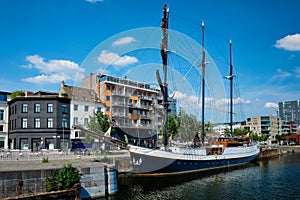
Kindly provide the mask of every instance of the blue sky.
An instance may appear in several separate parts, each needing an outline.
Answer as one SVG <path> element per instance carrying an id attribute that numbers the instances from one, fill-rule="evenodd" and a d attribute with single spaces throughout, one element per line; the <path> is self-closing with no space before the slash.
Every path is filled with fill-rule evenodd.
<path id="1" fill-rule="evenodd" d="M 38 91 L 58 91 L 60 81 L 64 79 L 68 85 L 76 84 L 75 78 L 86 76 L 90 72 L 97 73 L 101 70 L 87 67 L 87 58 L 98 49 L 98 62 L 107 67 L 109 63 L 108 58 L 117 59 L 112 65 L 120 70 L 116 75 L 121 75 L 122 67 L 130 65 L 142 65 L 148 62 L 160 62 L 160 54 L 150 53 L 155 59 L 143 55 L 143 51 L 131 51 L 122 55 L 104 47 L 106 41 L 111 42 L 111 48 L 137 41 L 133 36 L 126 36 L 126 31 L 147 27 L 159 27 L 164 2 L 170 5 L 170 27 L 187 35 L 201 44 L 201 21 L 205 20 L 205 47 L 208 53 L 212 56 L 220 70 L 221 75 L 226 76 L 229 58 L 228 45 L 229 37 L 233 42 L 233 62 L 237 77 L 241 97 L 239 100 L 243 105 L 244 116 L 274 114 L 279 101 L 299 100 L 300 66 L 300 0 L 275 0 L 271 1 L 249 0 L 244 1 L 236 0 L 211 0 L 207 1 L 197 0 L 170 0 L 162 1 L 158 0 L 144 1 L 131 0 L 127 1 L 120 0 L 0 0 L 0 27 L 1 31 L 0 44 L 0 64 L 1 68 L 0 79 L 0 90 L 5 91 L 23 90 Z"/>

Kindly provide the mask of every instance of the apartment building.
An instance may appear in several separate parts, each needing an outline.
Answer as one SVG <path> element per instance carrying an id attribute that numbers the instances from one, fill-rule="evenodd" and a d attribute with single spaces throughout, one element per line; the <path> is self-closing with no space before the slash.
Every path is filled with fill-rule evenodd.
<path id="1" fill-rule="evenodd" d="M 296 127 L 299 127 L 300 125 L 300 100 L 297 100 L 293 101 L 279 102 L 279 116 L 282 120 L 294 122 Z"/>
<path id="2" fill-rule="evenodd" d="M 34 151 L 38 151 L 41 149 L 66 149 L 69 147 L 70 135 L 70 98 L 58 97 L 58 94 L 52 93 L 51 94 L 44 92 L 38 92 L 29 96 L 17 97 L 8 102 L 9 110 L 9 125 L 8 129 L 9 139 L 8 143 L 11 149 L 30 149 Z"/>
<path id="3" fill-rule="evenodd" d="M 274 137 L 279 134 L 282 134 L 282 122 L 280 118 L 275 116 L 254 116 L 252 117 L 248 117 L 246 123 L 245 128 L 249 129 L 251 131 L 255 134 L 259 135 L 260 136 L 267 136 L 270 138 L 269 139 L 273 140 L 277 139 Z"/>
<path id="4" fill-rule="evenodd" d="M 9 118 L 8 113 L 8 101 L 10 101 L 10 93 L 6 92 L 0 91 L 0 149 L 8 149 L 8 124 Z"/>
<path id="5" fill-rule="evenodd" d="M 153 105 L 157 105 L 157 101 L 159 93 L 157 89 L 149 84 L 112 76 L 103 74 L 90 74 L 90 77 L 83 79 L 82 83 L 82 87 L 95 90 L 104 106 L 103 112 L 108 116 L 115 126 L 119 128 L 126 133 L 134 136 L 135 137 L 144 137 L 148 138 L 157 134 L 159 124 L 161 123 L 161 119 L 159 115 L 161 111 L 162 107 L 155 109 Z"/>

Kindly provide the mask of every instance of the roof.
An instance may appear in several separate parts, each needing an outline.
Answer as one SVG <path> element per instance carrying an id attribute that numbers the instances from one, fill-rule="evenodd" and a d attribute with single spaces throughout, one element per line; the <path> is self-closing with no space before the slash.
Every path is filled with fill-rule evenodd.
<path id="1" fill-rule="evenodd" d="M 299 142 L 300 140 L 300 134 L 292 134 L 294 135 L 285 136 L 284 138 L 285 140 L 289 140 L 295 138 L 293 139 L 298 139 Z"/>
<path id="2" fill-rule="evenodd" d="M 101 102 L 96 93 L 94 90 L 85 88 L 81 88 L 73 86 L 65 85 L 64 82 L 63 80 L 61 83 L 60 91 L 59 89 L 59 95 L 63 97 L 63 93 L 66 93 L 71 100 L 74 101 L 86 103 L 91 103 L 95 104 L 96 103 L 101 103 Z"/>

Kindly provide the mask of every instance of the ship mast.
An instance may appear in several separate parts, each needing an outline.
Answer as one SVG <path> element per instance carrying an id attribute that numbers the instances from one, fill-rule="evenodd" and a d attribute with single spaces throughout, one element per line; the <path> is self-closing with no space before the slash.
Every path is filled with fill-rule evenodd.
<path id="1" fill-rule="evenodd" d="M 169 13 L 169 9 L 165 3 L 163 10 L 163 15 L 161 23 L 161 27 L 163 35 L 163 36 L 161 44 L 160 49 L 162 60 L 163 70 L 164 74 L 163 91 L 163 101 L 165 111 L 164 128 L 163 137 L 164 135 L 164 146 L 167 147 L 168 143 L 167 133 L 168 125 L 168 93 L 167 74 L 167 67 L 168 47 L 168 23 Z"/>
<path id="2" fill-rule="evenodd" d="M 205 57 L 204 42 L 204 21 L 202 21 L 202 61 L 201 65 L 202 69 L 202 123 L 201 136 L 202 144 L 204 144 L 205 127 L 205 121 L 204 123 L 205 118 L 204 114 L 205 110 L 205 65 L 206 65 L 205 61 Z"/>
<path id="3" fill-rule="evenodd" d="M 230 83 L 230 136 L 232 136 L 233 130 L 232 132 L 233 118 L 233 75 L 234 77 L 233 73 L 232 58 L 232 42 L 230 38 L 230 73 L 229 77 Z"/>

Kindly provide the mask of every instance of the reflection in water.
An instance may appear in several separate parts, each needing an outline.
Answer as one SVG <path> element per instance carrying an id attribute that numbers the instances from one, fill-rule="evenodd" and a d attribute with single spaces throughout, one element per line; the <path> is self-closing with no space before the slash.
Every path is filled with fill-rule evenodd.
<path id="1" fill-rule="evenodd" d="M 163 178 L 148 178 L 126 177 L 120 181 L 128 186 L 120 186 L 120 192 L 116 195 L 108 198 L 113 200 L 126 199 L 138 200 L 145 199 L 159 199 L 163 200 L 168 199 L 239 199 L 300 199 L 299 182 L 300 184 L 300 154 L 289 154 L 277 158 L 273 158 L 268 160 L 258 161 L 237 169 L 228 169 L 216 172 L 208 172 L 191 176 L 187 176 Z"/>

